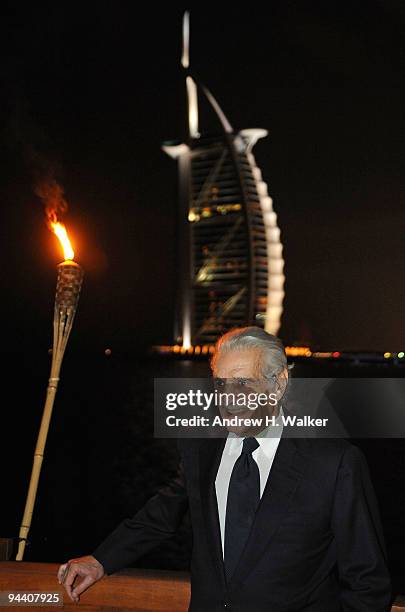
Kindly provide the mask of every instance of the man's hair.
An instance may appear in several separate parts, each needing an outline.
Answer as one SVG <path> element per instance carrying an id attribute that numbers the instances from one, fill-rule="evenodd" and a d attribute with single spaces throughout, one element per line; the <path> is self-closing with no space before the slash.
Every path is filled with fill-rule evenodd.
<path id="1" fill-rule="evenodd" d="M 217 360 L 221 353 L 231 350 L 256 349 L 260 350 L 262 354 L 261 364 L 262 374 L 265 378 L 271 378 L 275 375 L 277 375 L 285 368 L 287 368 L 287 359 L 283 344 L 279 338 L 256 326 L 248 326 L 250 327 L 236 328 L 226 333 L 218 339 L 211 362 L 211 368 L 214 370 Z"/>

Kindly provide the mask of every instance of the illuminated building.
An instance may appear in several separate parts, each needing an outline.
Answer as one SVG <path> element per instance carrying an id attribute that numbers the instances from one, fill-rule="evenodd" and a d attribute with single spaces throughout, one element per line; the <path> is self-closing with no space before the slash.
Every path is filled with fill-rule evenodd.
<path id="1" fill-rule="evenodd" d="M 210 344 L 229 329 L 247 325 L 257 325 L 276 335 L 279 329 L 284 293 L 284 264 L 277 218 L 260 171 L 251 151 L 257 140 L 267 135 L 265 129 L 247 129 L 235 132 L 212 94 L 189 70 L 188 43 L 188 14 L 186 13 L 183 26 L 183 49 L 182 64 L 185 71 L 188 106 L 188 136 L 184 143 L 164 143 L 163 150 L 178 162 L 180 203 L 178 221 L 177 256 L 179 281 L 176 314 L 175 339 L 186 349 L 195 344 Z M 210 106 L 218 118 L 220 127 L 215 134 L 199 133 L 199 93 Z"/>

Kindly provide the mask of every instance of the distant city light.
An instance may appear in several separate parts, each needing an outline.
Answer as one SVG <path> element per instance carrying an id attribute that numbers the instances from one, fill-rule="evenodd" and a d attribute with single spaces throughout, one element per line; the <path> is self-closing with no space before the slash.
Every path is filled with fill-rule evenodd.
<path id="1" fill-rule="evenodd" d="M 200 215 L 196 213 L 192 210 L 191 209 L 188 215 L 188 218 L 189 222 L 195 222 L 199 221 L 200 217 Z"/>
<path id="2" fill-rule="evenodd" d="M 287 356 L 293 356 L 297 357 L 302 356 L 311 356 L 312 354 L 311 350 L 307 347 L 290 346 L 286 346 L 285 349 Z"/>

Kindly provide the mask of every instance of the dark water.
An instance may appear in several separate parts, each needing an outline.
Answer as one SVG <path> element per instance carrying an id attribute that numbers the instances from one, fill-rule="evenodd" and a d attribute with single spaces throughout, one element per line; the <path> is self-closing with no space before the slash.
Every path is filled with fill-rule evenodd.
<path id="1" fill-rule="evenodd" d="M 82 350 L 79 357 L 71 351 L 66 354 L 49 434 L 25 560 L 59 562 L 89 553 L 123 518 L 134 513 L 175 471 L 177 460 L 174 440 L 153 439 L 153 378 L 168 376 L 204 377 L 209 373 L 207 361 L 182 361 L 147 355 L 133 356 L 86 352 Z M 25 502 L 36 438 L 41 418 L 49 368 L 50 356 L 36 354 L 33 349 L 24 355 L 8 355 L 5 382 L 11 392 L 3 403 L 4 426 L 1 445 L 3 500 L 1 507 L 1 537 L 17 537 Z M 365 453 L 379 502 L 388 549 L 390 565 L 396 591 L 405 593 L 405 556 L 403 552 L 405 540 L 405 439 L 354 439 Z M 190 546 L 189 520 L 187 516 L 177 536 L 138 561 L 136 567 L 172 569 L 187 569 Z M 324 362 L 315 364 L 307 360 L 296 364 L 294 375 L 303 376 L 359 375 L 359 367 L 341 367 L 339 371 Z M 360 371 L 363 376 L 397 375 L 402 372 L 372 365 Z"/>

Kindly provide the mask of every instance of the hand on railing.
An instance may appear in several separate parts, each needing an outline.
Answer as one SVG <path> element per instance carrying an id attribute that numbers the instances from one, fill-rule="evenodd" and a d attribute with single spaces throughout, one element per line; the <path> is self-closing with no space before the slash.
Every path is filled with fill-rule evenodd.
<path id="1" fill-rule="evenodd" d="M 58 570 L 57 575 L 59 583 L 63 584 L 68 595 L 73 602 L 78 602 L 80 594 L 84 592 L 88 588 L 103 577 L 105 573 L 103 567 L 97 559 L 91 555 L 71 559 L 66 563 L 61 565 Z M 76 577 L 82 577 L 81 582 L 72 587 Z"/>

